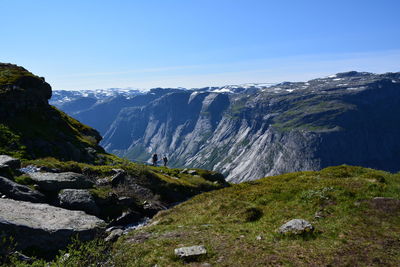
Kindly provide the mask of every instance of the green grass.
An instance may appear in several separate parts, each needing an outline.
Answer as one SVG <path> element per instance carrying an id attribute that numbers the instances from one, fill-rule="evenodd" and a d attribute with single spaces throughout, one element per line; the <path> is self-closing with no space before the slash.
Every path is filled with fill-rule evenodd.
<path id="1" fill-rule="evenodd" d="M 385 207 L 379 209 L 371 207 L 371 200 L 375 197 L 389 197 L 400 198 L 400 175 L 358 167 L 340 166 L 325 169 L 319 172 L 301 172 L 266 178 L 199 195 L 188 201 L 156 216 L 153 220 L 153 225 L 134 232 L 117 242 L 113 250 L 113 260 L 117 266 L 182 266 L 187 265 L 172 254 L 175 247 L 204 244 L 209 252 L 199 263 L 209 263 L 215 266 L 264 266 L 273 265 L 296 266 L 347 266 L 365 266 L 382 265 L 395 266 L 400 260 L 400 244 L 398 240 L 400 233 L 400 206 L 389 212 L 385 212 Z M 276 231 L 282 224 L 293 218 L 302 218 L 311 222 L 316 228 L 315 234 L 306 237 L 282 237 Z M 317 211 L 322 218 L 314 218 Z"/>
<path id="2" fill-rule="evenodd" d="M 14 65 L 9 64 L 11 65 L 1 66 L 0 67 L 0 94 L 4 92 L 5 91 L 1 87 L 14 84 L 17 80 L 23 77 L 29 76 L 30 77 L 37 77 L 25 69 L 21 67 Z"/>
<path id="3" fill-rule="evenodd" d="M 200 193 L 212 190 L 219 189 L 228 185 L 221 174 L 211 171 L 195 169 L 199 175 L 192 175 L 181 173 L 182 169 L 173 169 L 162 167 L 153 167 L 135 163 L 115 157 L 115 159 L 110 165 L 95 165 L 71 161 L 61 161 L 55 158 L 48 157 L 35 160 L 24 160 L 22 166 L 33 165 L 55 169 L 65 172 L 71 171 L 84 174 L 95 179 L 105 178 L 109 178 L 115 173 L 112 169 L 122 169 L 126 171 L 129 176 L 134 177 L 135 182 L 151 190 L 160 197 L 160 200 L 165 201 L 169 203 L 186 200 L 188 198 Z M 92 193 L 101 198 L 105 197 L 115 189 L 107 187 L 94 188 Z"/>
<path id="4" fill-rule="evenodd" d="M 289 131 L 295 129 L 314 131 L 321 131 L 333 129 L 337 126 L 337 118 L 344 113 L 355 108 L 354 106 L 339 100 L 332 99 L 328 100 L 323 98 L 323 96 L 316 96 L 303 100 L 298 100 L 285 107 L 279 115 L 274 120 L 274 127 L 282 131 Z"/>

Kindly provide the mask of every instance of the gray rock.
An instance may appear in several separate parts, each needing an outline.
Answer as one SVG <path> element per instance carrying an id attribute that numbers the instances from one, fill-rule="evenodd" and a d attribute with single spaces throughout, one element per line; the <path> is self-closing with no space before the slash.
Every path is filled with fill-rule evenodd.
<path id="1" fill-rule="evenodd" d="M 109 226 L 124 225 L 133 224 L 139 222 L 143 217 L 143 215 L 138 212 L 129 210 L 129 211 L 124 212 L 121 216 L 117 218 L 109 224 Z"/>
<path id="2" fill-rule="evenodd" d="M 12 179 L 13 177 L 13 172 L 11 168 L 9 166 L 5 165 L 0 165 L 0 176 L 6 177 Z"/>
<path id="3" fill-rule="evenodd" d="M 111 179 L 111 185 L 114 187 L 118 186 L 118 185 L 123 183 L 125 181 L 126 173 L 124 170 L 120 169 L 113 169 L 114 173 L 115 173 Z"/>
<path id="4" fill-rule="evenodd" d="M 95 215 L 99 215 L 99 209 L 93 197 L 88 190 L 82 189 L 63 189 L 58 195 L 59 202 L 60 206 L 67 209 L 76 210 L 80 210 L 84 211 L 89 214 Z"/>
<path id="5" fill-rule="evenodd" d="M 94 238 L 97 232 L 103 229 L 105 225 L 104 221 L 94 216 L 88 215 L 82 211 L 72 211 L 44 204 L 40 204 L 13 200 L 9 199 L 0 199 L 0 232 L 4 232 L 8 235 L 13 237 L 17 244 L 17 249 L 36 249 L 48 253 L 53 253 L 60 249 L 64 248 L 69 242 L 71 238 L 76 236 L 81 240 L 89 240 Z"/>
<path id="6" fill-rule="evenodd" d="M 42 190 L 47 191 L 58 191 L 64 189 L 84 189 L 93 187 L 93 182 L 86 178 L 84 175 L 76 173 L 71 172 L 55 173 L 48 173 L 46 172 L 42 173 L 39 172 L 35 173 L 30 173 L 29 176 L 39 185 Z"/>
<path id="7" fill-rule="evenodd" d="M 46 200 L 45 196 L 41 193 L 35 190 L 33 190 L 27 186 L 21 185 L 10 180 L 4 177 L 0 177 L 0 193 L 4 194 L 7 197 L 12 199 L 32 202 L 41 203 L 46 202 Z"/>
<path id="8" fill-rule="evenodd" d="M 116 230 L 112 230 L 110 233 L 105 239 L 106 242 L 113 242 L 117 240 L 122 234 L 123 236 L 123 232 L 125 232 L 121 229 L 114 229 Z"/>
<path id="9" fill-rule="evenodd" d="M 196 170 L 188 170 L 187 173 L 191 175 L 197 175 L 198 174 Z"/>
<path id="10" fill-rule="evenodd" d="M 31 258 L 25 255 L 20 252 L 17 251 L 13 253 L 13 256 L 17 258 L 20 262 L 21 261 L 25 262 L 29 264 L 33 263 L 34 260 Z"/>
<path id="11" fill-rule="evenodd" d="M 126 206 L 130 206 L 134 204 L 135 203 L 135 199 L 130 197 L 119 197 L 118 200 L 118 205 Z"/>
<path id="12" fill-rule="evenodd" d="M 103 178 L 101 179 L 97 179 L 95 183 L 96 183 L 97 186 L 105 186 L 110 184 L 111 183 L 109 179 L 107 178 Z"/>
<path id="13" fill-rule="evenodd" d="M 21 163 L 19 159 L 14 158 L 7 155 L 0 155 L 0 165 L 3 165 L 8 166 L 13 169 L 17 169 L 21 168 Z"/>
<path id="14" fill-rule="evenodd" d="M 301 234 L 311 232 L 315 229 L 314 228 L 308 221 L 301 219 L 293 219 L 284 224 L 279 228 L 279 232 L 282 234 Z"/>
<path id="15" fill-rule="evenodd" d="M 198 256 L 207 254 L 207 251 L 205 247 L 201 245 L 202 246 L 196 246 L 186 247 L 176 248 L 174 251 L 175 255 L 181 258 L 195 257 Z"/>

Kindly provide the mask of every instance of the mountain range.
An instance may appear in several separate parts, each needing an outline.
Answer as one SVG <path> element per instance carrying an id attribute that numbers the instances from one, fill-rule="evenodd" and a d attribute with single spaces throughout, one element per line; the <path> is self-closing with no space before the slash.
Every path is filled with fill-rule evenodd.
<path id="1" fill-rule="evenodd" d="M 210 87 L 195 89 L 168 89 L 156 88 L 146 92 L 135 90 L 54 91 L 51 103 L 80 121 L 98 130 L 103 137 L 101 144 L 108 151 L 133 161 L 144 162 L 148 161 L 153 153 L 168 155 L 172 167 L 193 167 L 210 169 L 222 172 L 230 183 L 256 179 L 260 177 L 305 170 L 318 170 L 328 166 L 344 164 L 357 165 L 395 172 L 400 170 L 400 73 L 375 74 L 371 73 L 350 71 L 304 82 L 285 82 L 277 84 L 249 84 L 236 86 Z"/>

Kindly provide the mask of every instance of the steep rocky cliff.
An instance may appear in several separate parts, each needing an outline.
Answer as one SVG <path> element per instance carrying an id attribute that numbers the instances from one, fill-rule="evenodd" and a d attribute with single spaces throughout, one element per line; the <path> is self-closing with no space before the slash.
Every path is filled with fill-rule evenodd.
<path id="1" fill-rule="evenodd" d="M 172 166 L 186 166 L 213 169 L 224 173 L 229 181 L 236 182 L 255 179 L 265 176 L 303 170 L 317 170 L 327 166 L 342 164 L 358 165 L 392 171 L 400 171 L 400 73 L 377 74 L 354 72 L 348 72 L 306 82 L 291 83 L 287 82 L 272 86 L 208 88 L 193 90 L 167 91 L 152 100 L 128 107 L 121 107 L 119 113 L 107 127 L 102 144 L 109 151 L 136 161 L 145 161 L 150 159 L 150 155 L 155 152 L 168 155 Z"/>
<path id="2" fill-rule="evenodd" d="M 101 139 L 101 137 L 97 131 L 89 127 L 84 125 L 48 104 L 48 100 L 52 95 L 51 87 L 44 79 L 36 76 L 25 69 L 16 65 L 0 63 L 0 154 L 7 154 L 28 159 L 51 156 L 63 160 L 72 160 L 88 162 L 99 162 L 103 161 L 105 152 L 98 144 Z"/>

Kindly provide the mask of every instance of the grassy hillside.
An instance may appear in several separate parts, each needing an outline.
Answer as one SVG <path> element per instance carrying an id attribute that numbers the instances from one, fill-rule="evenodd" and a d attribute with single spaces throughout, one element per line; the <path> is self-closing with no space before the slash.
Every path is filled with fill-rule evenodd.
<path id="1" fill-rule="evenodd" d="M 119 241 L 114 248 L 113 255 L 116 266 L 178 266 L 186 264 L 173 255 L 174 248 L 182 246 L 205 245 L 209 253 L 196 263 L 190 263 L 189 266 L 197 266 L 201 263 L 209 263 L 213 266 L 339 266 L 376 266 L 381 265 L 396 266 L 400 260 L 400 202 L 400 175 L 358 167 L 340 166 L 325 169 L 319 172 L 301 172 L 266 178 L 199 195 L 188 201 L 170 210 L 157 215 L 153 220 L 153 225 L 132 233 Z M 309 236 L 283 237 L 275 231 L 284 223 L 295 218 L 308 219 L 317 230 Z M 391 197 L 398 200 L 379 200 L 374 197 Z"/>
<path id="2" fill-rule="evenodd" d="M 77 243 L 71 246 L 69 252 L 71 256 L 67 260 L 61 256 L 49 266 L 211 266 L 397 266 L 400 259 L 400 175 L 359 167 L 340 166 L 327 168 L 318 172 L 301 172 L 266 178 L 233 186 L 219 190 L 201 194 L 171 209 L 157 214 L 148 226 L 132 232 L 112 244 L 96 241 L 84 244 Z M 314 225 L 315 231 L 306 235 L 296 236 L 283 236 L 276 231 L 282 224 L 294 218 L 306 219 Z M 204 245 L 208 253 L 200 258 L 184 261 L 174 256 L 174 249 L 180 246 Z M 38 261 L 33 266 L 46 266 L 46 262 Z"/>

